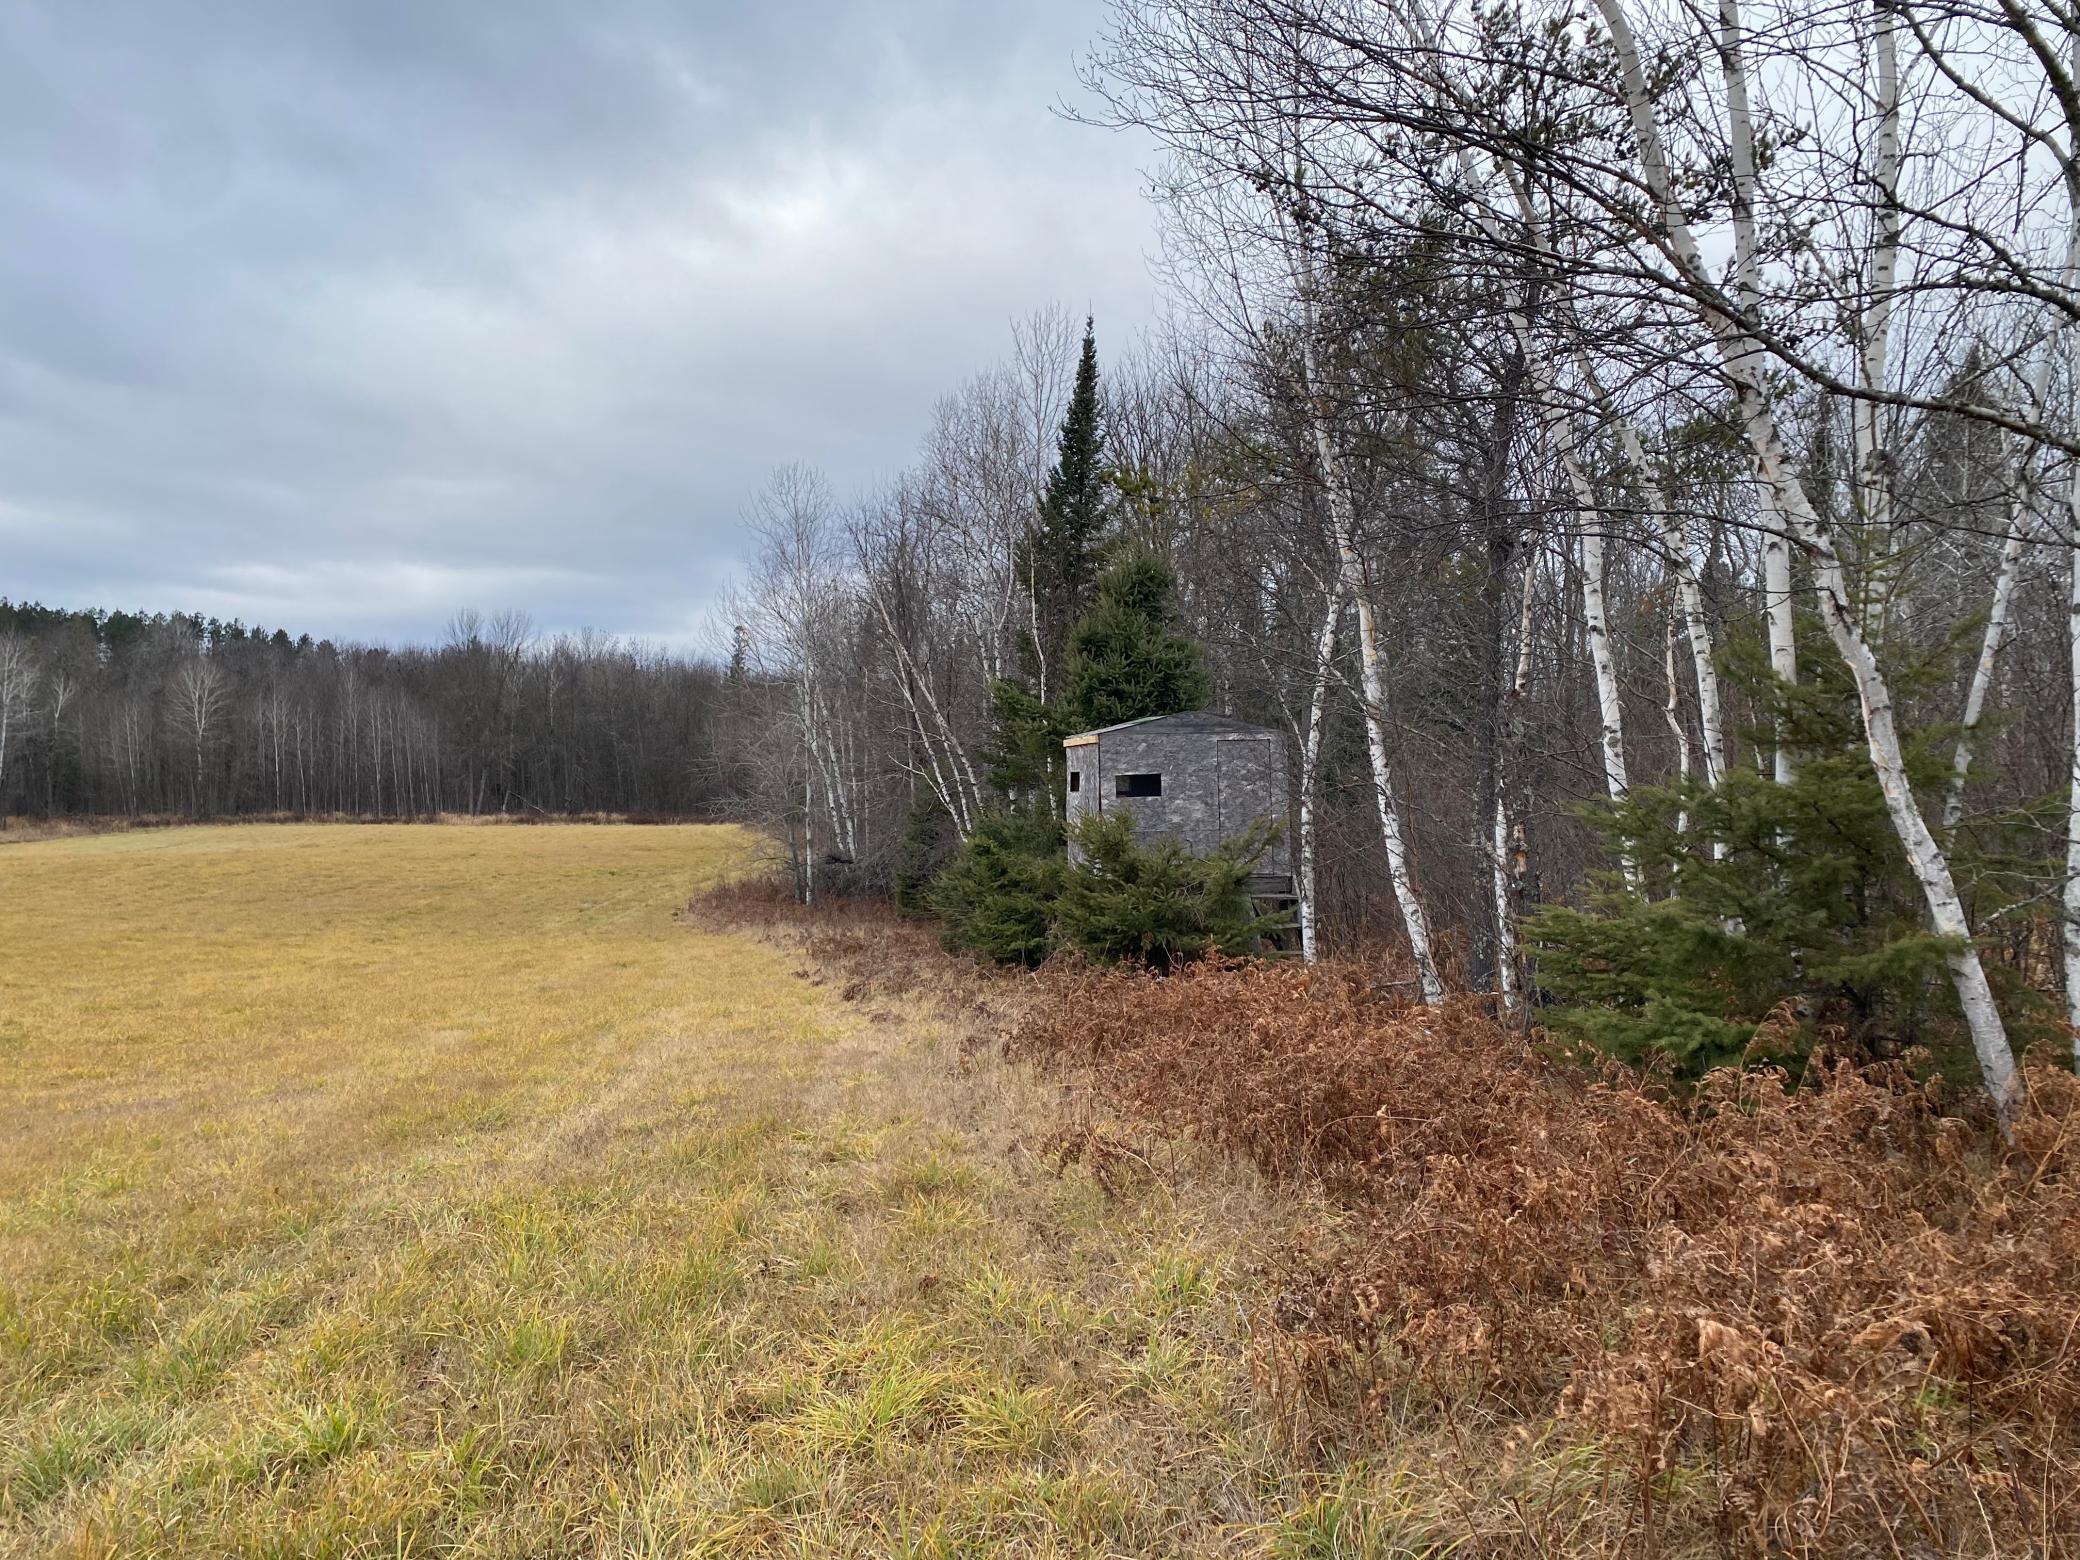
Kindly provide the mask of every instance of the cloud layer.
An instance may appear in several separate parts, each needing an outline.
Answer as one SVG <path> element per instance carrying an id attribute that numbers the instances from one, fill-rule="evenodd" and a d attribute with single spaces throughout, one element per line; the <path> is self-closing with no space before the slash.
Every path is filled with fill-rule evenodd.
<path id="1" fill-rule="evenodd" d="M 689 639 L 739 558 L 741 505 L 772 464 L 799 457 L 824 465 L 842 491 L 903 465 L 934 398 L 1005 349 L 1008 318 L 1051 300 L 1095 309 L 1109 341 L 1126 341 L 1154 312 L 1151 220 L 1138 194 L 1145 149 L 1051 115 L 1099 18 L 1097 2 L 1009 7 L 899 0 L 702 4 L 697 0 L 334 0 L 20 1 L 0 10 L 0 594 L 66 604 L 183 608 L 347 638 L 424 639 L 459 605 L 526 607 L 542 625 Z"/>

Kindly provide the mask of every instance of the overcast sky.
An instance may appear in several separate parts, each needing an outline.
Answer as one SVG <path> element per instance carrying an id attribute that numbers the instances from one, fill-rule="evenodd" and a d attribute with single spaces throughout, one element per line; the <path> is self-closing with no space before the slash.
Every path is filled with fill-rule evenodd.
<path id="1" fill-rule="evenodd" d="M 436 636 L 455 607 L 524 607 L 539 624 L 691 641 L 741 556 L 741 507 L 771 466 L 797 457 L 822 465 L 842 494 L 904 465 L 935 398 L 1007 350 L 1009 318 L 1051 301 L 1097 312 L 1102 347 L 1132 339 L 1156 313 L 1153 221 L 1139 194 L 1146 146 L 1052 116 L 1103 13 L 1087 0 L 0 0 L 0 595 L 59 604 L 197 611 L 327 636 L 395 641 Z"/>

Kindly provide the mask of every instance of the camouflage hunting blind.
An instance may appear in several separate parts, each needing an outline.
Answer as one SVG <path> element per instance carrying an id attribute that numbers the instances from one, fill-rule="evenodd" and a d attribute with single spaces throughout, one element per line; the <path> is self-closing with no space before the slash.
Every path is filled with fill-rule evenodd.
<path id="1" fill-rule="evenodd" d="M 1071 827 L 1087 816 L 1132 813 L 1140 840 L 1172 838 L 1199 855 L 1208 853 L 1261 819 L 1285 820 L 1290 806 L 1286 743 L 1281 733 L 1215 713 L 1193 712 L 1134 720 L 1073 735 L 1064 740 L 1067 769 L 1066 816 Z M 1292 894 L 1290 847 L 1283 833 L 1258 860 L 1251 886 L 1260 899 L 1280 899 Z"/>

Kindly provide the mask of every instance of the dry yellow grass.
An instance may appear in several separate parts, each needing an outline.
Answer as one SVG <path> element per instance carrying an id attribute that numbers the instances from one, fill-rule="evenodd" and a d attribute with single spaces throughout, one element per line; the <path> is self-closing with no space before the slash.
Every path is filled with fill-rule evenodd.
<path id="1" fill-rule="evenodd" d="M 1237 1340 L 1236 1184 L 1112 1201 L 1082 1175 L 1052 1176 L 1021 1146 L 1046 1097 L 1033 1082 L 991 1063 L 956 1080 L 945 1030 L 924 1012 L 865 1012 L 806 979 L 789 947 L 687 925 L 675 907 L 749 858 L 746 838 L 725 828 L 266 827 L 185 829 L 47 841 L 0 854 L 0 1554 L 395 1555 L 1420 1553 L 1432 1539 L 1381 1478 L 1296 1472 L 1253 1421 Z"/>

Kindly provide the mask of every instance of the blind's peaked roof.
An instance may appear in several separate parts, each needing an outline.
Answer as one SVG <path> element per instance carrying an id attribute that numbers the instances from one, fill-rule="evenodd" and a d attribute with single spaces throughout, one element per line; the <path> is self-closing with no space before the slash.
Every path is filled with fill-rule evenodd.
<path id="1" fill-rule="evenodd" d="M 1196 711 L 1169 715 L 1145 717 L 1074 734 L 1064 739 L 1065 745 L 1085 743 L 1111 733 L 1129 729 L 1159 730 L 1163 734 L 1221 736 L 1276 737 L 1276 733 L 1269 729 L 1214 712 Z"/>

